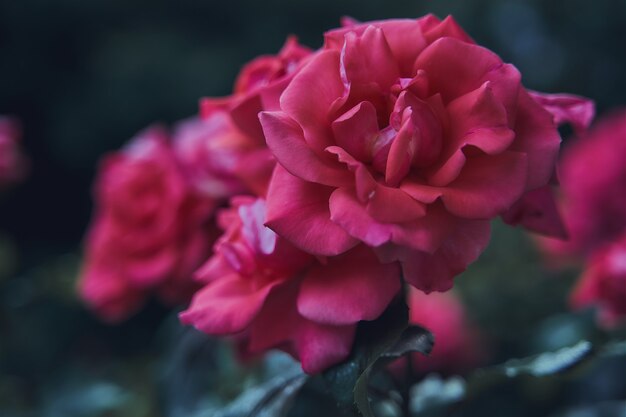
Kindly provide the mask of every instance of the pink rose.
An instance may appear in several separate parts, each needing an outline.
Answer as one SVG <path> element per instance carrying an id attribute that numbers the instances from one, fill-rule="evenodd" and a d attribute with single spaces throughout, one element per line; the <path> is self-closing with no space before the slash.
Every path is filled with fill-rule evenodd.
<path id="1" fill-rule="evenodd" d="M 489 240 L 491 218 L 507 213 L 528 193 L 547 185 L 553 173 L 560 140 L 553 115 L 537 102 L 521 84 L 519 71 L 490 51 L 475 44 L 450 17 L 442 21 L 430 15 L 416 20 L 391 20 L 352 25 L 326 33 L 324 47 L 307 60 L 306 65 L 298 71 L 280 97 L 280 108 L 259 114 L 267 142 L 278 163 L 267 194 L 267 225 L 302 251 L 321 256 L 337 256 L 362 243 L 374 248 L 382 261 L 401 261 L 404 277 L 412 285 L 427 292 L 449 290 L 453 279 L 481 254 Z M 525 220 L 525 207 L 511 223 Z"/>
<path id="2" fill-rule="evenodd" d="M 211 198 L 226 199 L 231 196 L 246 193 L 264 195 L 275 161 L 263 142 L 254 139 L 244 134 L 234 125 L 228 111 L 216 110 L 204 118 L 193 118 L 180 122 L 175 129 L 173 144 L 174 151 L 181 162 L 188 178 L 197 191 Z"/>
<path id="3" fill-rule="evenodd" d="M 559 203 L 569 235 L 569 240 L 563 241 L 548 239 L 540 239 L 541 246 L 545 249 L 551 260 L 559 262 L 577 259 L 581 256 L 585 257 L 604 245 L 613 241 L 626 233 L 626 191 L 626 153 L 626 109 L 622 109 L 600 121 L 589 133 L 573 140 L 571 144 L 565 147 L 559 168 L 559 175 L 562 193 Z"/>
<path id="4" fill-rule="evenodd" d="M 182 161 L 188 176 L 196 189 L 212 198 L 225 199 L 238 194 L 264 195 L 275 163 L 273 156 L 267 147 L 257 115 L 261 110 L 272 110 L 278 108 L 278 98 L 299 67 L 303 59 L 310 55 L 310 50 L 298 44 L 296 38 L 290 37 L 276 56 L 269 55 L 258 57 L 244 67 L 236 80 L 234 95 L 221 99 L 203 99 L 201 103 L 201 117 L 188 120 L 179 124 L 174 135 L 174 148 L 178 158 Z"/>
<path id="5" fill-rule="evenodd" d="M 146 295 L 154 293 L 168 303 L 186 301 L 197 287 L 189 276 L 208 255 L 212 239 L 208 222 L 214 209 L 213 201 L 198 197 L 188 185 L 170 148 L 166 133 L 159 128 L 151 128 L 142 132 L 121 151 L 108 156 L 103 160 L 95 187 L 95 215 L 86 243 L 86 258 L 79 286 L 80 294 L 87 303 L 106 320 L 115 321 L 125 318 L 138 308 Z"/>
<path id="6" fill-rule="evenodd" d="M 351 349 L 357 321 L 377 319 L 400 289 L 398 264 L 381 264 L 366 245 L 359 245 L 339 256 L 324 258 L 317 258 L 299 250 L 263 225 L 266 213 L 265 201 L 248 197 L 232 199 L 231 208 L 220 213 L 218 221 L 225 232 L 215 245 L 214 256 L 195 274 L 206 286 L 196 293 L 189 308 L 180 315 L 181 321 L 211 335 L 236 335 L 246 353 L 252 354 L 279 347 L 301 361 L 303 369 L 309 373 L 316 373 L 346 358 Z"/>
<path id="7" fill-rule="evenodd" d="M 428 357 L 417 353 L 413 354 L 413 364 L 416 371 L 420 373 L 426 373 L 433 372 L 451 374 L 466 372 L 480 365 L 485 356 L 485 350 L 480 341 L 480 335 L 477 328 L 468 320 L 468 316 L 462 303 L 453 292 L 443 293 L 432 293 L 427 295 L 420 291 L 411 288 L 408 295 L 407 303 L 409 307 L 411 323 L 425 328 L 432 332 L 436 342 L 432 351 Z M 399 368 L 405 365 L 405 361 L 401 360 L 393 364 L 393 371 L 399 373 Z"/>
<path id="8" fill-rule="evenodd" d="M 597 251 L 590 259 L 580 280 L 572 295 L 572 304 L 576 309 L 592 305 L 598 307 L 600 324 L 606 327 L 613 327 L 626 318 L 626 234 L 614 243 Z"/>
<path id="9" fill-rule="evenodd" d="M 29 163 L 19 147 L 19 143 L 21 138 L 21 133 L 18 122 L 8 117 L 0 116 L 0 188 L 4 188 L 17 182 L 23 179 L 27 172 Z"/>

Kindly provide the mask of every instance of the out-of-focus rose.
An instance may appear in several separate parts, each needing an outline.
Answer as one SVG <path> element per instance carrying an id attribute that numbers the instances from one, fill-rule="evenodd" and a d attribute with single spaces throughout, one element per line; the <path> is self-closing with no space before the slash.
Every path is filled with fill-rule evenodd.
<path id="1" fill-rule="evenodd" d="M 103 160 L 95 187 L 95 214 L 86 242 L 85 263 L 79 283 L 79 290 L 83 299 L 106 320 L 115 321 L 125 318 L 138 308 L 146 295 L 155 294 L 168 303 L 185 302 L 197 287 L 191 278 L 192 273 L 208 255 L 212 241 L 208 221 L 214 208 L 214 201 L 199 197 L 189 186 L 171 150 L 166 133 L 162 129 L 154 127 L 143 131 L 121 151 L 108 156 Z"/>
<path id="2" fill-rule="evenodd" d="M 596 251 L 590 259 L 582 276 L 571 297 L 572 305 L 577 308 L 586 307 L 592 305 L 598 307 L 600 324 L 606 327 L 612 327 L 626 318 L 626 234 L 614 243 Z"/>
<path id="3" fill-rule="evenodd" d="M 215 199 L 226 199 L 230 196 L 247 193 L 264 195 L 275 161 L 262 141 L 253 140 L 235 127 L 227 111 L 216 110 L 205 118 L 192 118 L 179 123 L 175 129 L 173 147 L 193 186 L 201 193 Z"/>
<path id="4" fill-rule="evenodd" d="M 189 308 L 181 314 L 181 321 L 211 335 L 236 335 L 246 353 L 252 354 L 275 348 L 282 349 L 301 361 L 303 369 L 309 373 L 316 373 L 344 359 L 350 353 L 357 321 L 372 320 L 380 315 L 400 289 L 399 268 L 397 264 L 381 264 L 368 246 L 360 245 L 339 256 L 320 259 L 297 249 L 263 225 L 266 212 L 265 201 L 246 197 L 232 199 L 231 207 L 218 215 L 218 222 L 225 232 L 215 245 L 213 257 L 198 271 L 197 276 L 205 285 L 194 297 Z"/>
<path id="5" fill-rule="evenodd" d="M 527 224 L 529 204 L 514 207 L 526 195 L 547 185 L 553 173 L 560 142 L 553 111 L 547 111 L 522 87 L 518 70 L 490 51 L 475 44 L 450 17 L 442 21 L 431 15 L 417 20 L 392 20 L 355 24 L 326 33 L 324 46 L 298 71 L 280 97 L 280 109 L 262 112 L 260 117 L 268 145 L 279 164 L 269 185 L 267 225 L 294 245 L 312 255 L 331 256 L 342 254 L 362 242 L 374 248 L 382 261 L 401 261 L 404 278 L 418 289 L 445 291 L 452 287 L 452 280 L 482 253 L 490 237 L 489 220 L 514 208 L 517 213 L 508 222 Z M 558 226 L 544 224 L 555 216 L 544 216 L 533 225 L 543 231 L 558 230 Z"/>
<path id="6" fill-rule="evenodd" d="M 622 109 L 602 120 L 587 134 L 575 139 L 565 148 L 559 167 L 559 176 L 562 193 L 559 203 L 569 236 L 565 241 L 543 238 L 538 240 L 549 256 L 549 260 L 558 262 L 575 261 L 581 257 L 587 257 L 597 249 L 626 234 L 626 109 Z"/>
<path id="7" fill-rule="evenodd" d="M 0 116 L 0 189 L 11 185 L 23 179 L 27 172 L 28 168 L 28 161 L 19 147 L 19 143 L 21 138 L 21 132 L 17 121 L 8 117 Z"/>
<path id="8" fill-rule="evenodd" d="M 421 372 L 460 373 L 467 371 L 479 365 L 484 358 L 485 354 L 477 328 L 469 320 L 462 302 L 455 296 L 453 292 L 425 294 L 419 290 L 410 289 L 408 297 L 408 303 L 410 311 L 410 322 L 421 326 L 432 332 L 436 342 L 431 354 L 427 357 L 415 353 L 413 362 L 416 369 Z"/>
<path id="9" fill-rule="evenodd" d="M 293 75 L 300 66 L 303 59 L 310 55 L 310 50 L 298 44 L 297 39 L 291 36 L 277 55 L 266 55 L 256 58 L 244 67 L 236 80 L 234 95 L 220 99 L 202 99 L 201 104 L 201 117 L 188 120 L 179 124 L 174 135 L 174 147 L 177 157 L 181 160 L 192 183 L 200 192 L 213 198 L 224 199 L 240 194 L 265 195 L 275 161 L 271 153 L 267 148 L 257 114 L 263 110 L 272 110 L 278 108 L 278 98 Z"/>

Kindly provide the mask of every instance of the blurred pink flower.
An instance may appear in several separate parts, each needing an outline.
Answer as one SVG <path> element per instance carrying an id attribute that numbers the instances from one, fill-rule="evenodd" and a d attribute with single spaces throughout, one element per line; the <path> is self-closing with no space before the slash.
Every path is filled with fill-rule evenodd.
<path id="1" fill-rule="evenodd" d="M 180 123 L 174 135 L 174 147 L 177 157 L 181 160 L 192 183 L 199 191 L 213 198 L 225 199 L 238 194 L 265 195 L 275 161 L 266 144 L 258 117 L 258 113 L 263 110 L 272 110 L 278 108 L 279 96 L 302 63 L 310 54 L 310 50 L 298 44 L 296 38 L 290 37 L 277 55 L 264 55 L 253 60 L 244 67 L 236 80 L 234 94 L 225 98 L 216 99 L 206 98 L 201 101 L 201 118 L 194 118 Z"/>
<path id="2" fill-rule="evenodd" d="M 598 249 L 620 237 L 626 233 L 626 165 L 626 109 L 622 109 L 599 121 L 590 132 L 580 137 L 573 139 L 572 143 L 565 147 L 559 167 L 559 176 L 562 193 L 559 204 L 569 236 L 568 240 L 560 240 L 540 238 L 539 243 L 546 252 L 549 262 L 558 263 L 572 261 L 576 263 L 582 258 L 588 257 Z"/>
<path id="3" fill-rule="evenodd" d="M 18 122 L 11 118 L 0 115 L 0 188 L 5 188 L 23 179 L 27 173 L 29 166 L 29 162 L 20 148 L 21 132 Z"/>
<path id="4" fill-rule="evenodd" d="M 86 242 L 84 267 L 79 285 L 80 294 L 85 301 L 106 320 L 113 321 L 124 319 L 140 306 L 146 295 L 155 294 L 168 303 L 186 302 L 197 287 L 191 278 L 192 273 L 208 255 L 213 240 L 209 221 L 214 209 L 214 201 L 199 196 L 189 187 L 171 150 L 166 132 L 155 126 L 142 132 L 121 151 L 106 156 L 102 162 L 95 187 L 95 214 Z"/>
<path id="5" fill-rule="evenodd" d="M 591 306 L 596 306 L 600 312 L 598 317 L 600 324 L 606 327 L 613 327 L 626 318 L 626 233 L 621 238 L 609 245 L 596 251 L 590 258 L 580 279 L 572 295 L 572 305 L 576 308 Z"/>
<path id="6" fill-rule="evenodd" d="M 454 374 L 463 373 L 481 365 L 486 357 L 486 350 L 477 327 L 470 321 L 462 303 L 453 292 L 425 294 L 418 290 L 411 288 L 408 293 L 407 300 L 411 324 L 418 325 L 431 331 L 435 339 L 435 346 L 428 357 L 414 352 L 412 360 L 415 371 L 422 374 L 433 372 L 444 374 Z M 406 365 L 406 361 L 402 359 L 392 363 L 391 369 L 394 374 L 401 374 L 402 367 Z"/>

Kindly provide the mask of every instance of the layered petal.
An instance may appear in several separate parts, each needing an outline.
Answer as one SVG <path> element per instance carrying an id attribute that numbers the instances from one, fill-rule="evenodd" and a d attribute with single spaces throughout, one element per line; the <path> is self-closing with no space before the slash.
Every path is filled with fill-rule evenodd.
<path id="1" fill-rule="evenodd" d="M 331 221 L 328 202 L 332 188 L 304 181 L 292 175 L 281 167 L 277 166 L 274 172 L 267 197 L 267 212 L 266 225 L 299 248 L 313 255 L 331 256 L 343 253 L 357 244 L 357 240 L 349 235 L 344 229 Z"/>
<path id="2" fill-rule="evenodd" d="M 309 270 L 302 282 L 298 298 L 298 311 L 306 318 L 319 323 L 335 325 L 353 324 L 361 320 L 373 320 L 380 316 L 400 289 L 399 267 L 396 263 L 384 264 L 380 263 L 373 251 L 363 244 L 339 257 L 329 259 L 328 263 Z"/>

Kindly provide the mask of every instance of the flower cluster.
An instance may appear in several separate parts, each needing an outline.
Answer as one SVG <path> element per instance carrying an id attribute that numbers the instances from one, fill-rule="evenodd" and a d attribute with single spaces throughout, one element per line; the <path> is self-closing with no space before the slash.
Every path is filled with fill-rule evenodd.
<path id="1" fill-rule="evenodd" d="M 570 238 L 565 241 L 543 238 L 538 241 L 549 256 L 550 261 L 557 264 L 576 263 L 582 258 L 586 263 L 585 271 L 572 297 L 572 303 L 576 308 L 596 304 L 600 309 L 600 322 L 610 327 L 626 315 L 626 192 L 626 142 L 626 110 L 621 110 L 601 120 L 590 132 L 577 138 L 565 150 L 559 167 L 562 195 L 559 202 Z"/>
<path id="2" fill-rule="evenodd" d="M 0 116 L 0 189 L 5 188 L 23 179 L 27 172 L 29 163 L 18 146 L 21 138 L 21 131 L 18 124 L 15 120 L 5 116 Z"/>
<path id="3" fill-rule="evenodd" d="M 537 231 L 558 234 L 561 225 L 550 194 L 544 194 L 553 175 L 560 142 L 556 124 L 567 121 L 583 127 L 593 111 L 586 100 L 571 96 L 547 96 L 529 92 L 522 86 L 518 70 L 475 42 L 449 17 L 442 21 L 431 15 L 415 20 L 392 20 L 362 23 L 346 19 L 344 27 L 326 32 L 324 46 L 313 52 L 290 37 L 278 55 L 259 57 L 243 68 L 231 97 L 201 100 L 200 117 L 184 123 L 176 130 L 170 153 L 190 194 L 226 207 L 217 211 L 217 224 L 223 233 L 213 247 L 213 253 L 194 274 L 200 288 L 180 320 L 212 335 L 234 335 L 244 353 L 252 354 L 279 347 L 301 361 L 305 372 L 316 373 L 344 359 L 349 354 L 358 322 L 377 319 L 407 283 L 424 292 L 450 290 L 456 277 L 483 252 L 490 238 L 490 220 L 498 216 Z M 184 263 L 186 270 L 199 259 L 184 253 L 204 224 L 214 218 L 211 208 L 183 209 L 161 184 L 158 188 L 155 209 L 177 214 L 166 225 L 177 232 L 163 238 L 143 238 L 179 259 L 195 259 Z M 108 266 L 133 258 L 116 277 L 127 284 L 159 283 L 163 275 L 139 282 L 127 272 L 143 251 L 120 244 L 116 237 L 114 261 L 104 262 Z M 127 184 L 130 190 L 100 198 L 97 210 L 105 210 L 98 218 L 108 218 L 106 206 L 131 208 L 144 193 L 142 185 Z M 138 223 L 154 230 L 164 224 L 152 214 Z M 115 175 L 108 181 L 128 183 L 130 177 Z M 141 229 L 126 228 L 123 235 L 130 237 Z M 172 277 L 180 270 L 159 269 Z M 99 247 L 87 258 L 98 260 Z M 98 246 L 94 237 L 89 247 Z"/>

